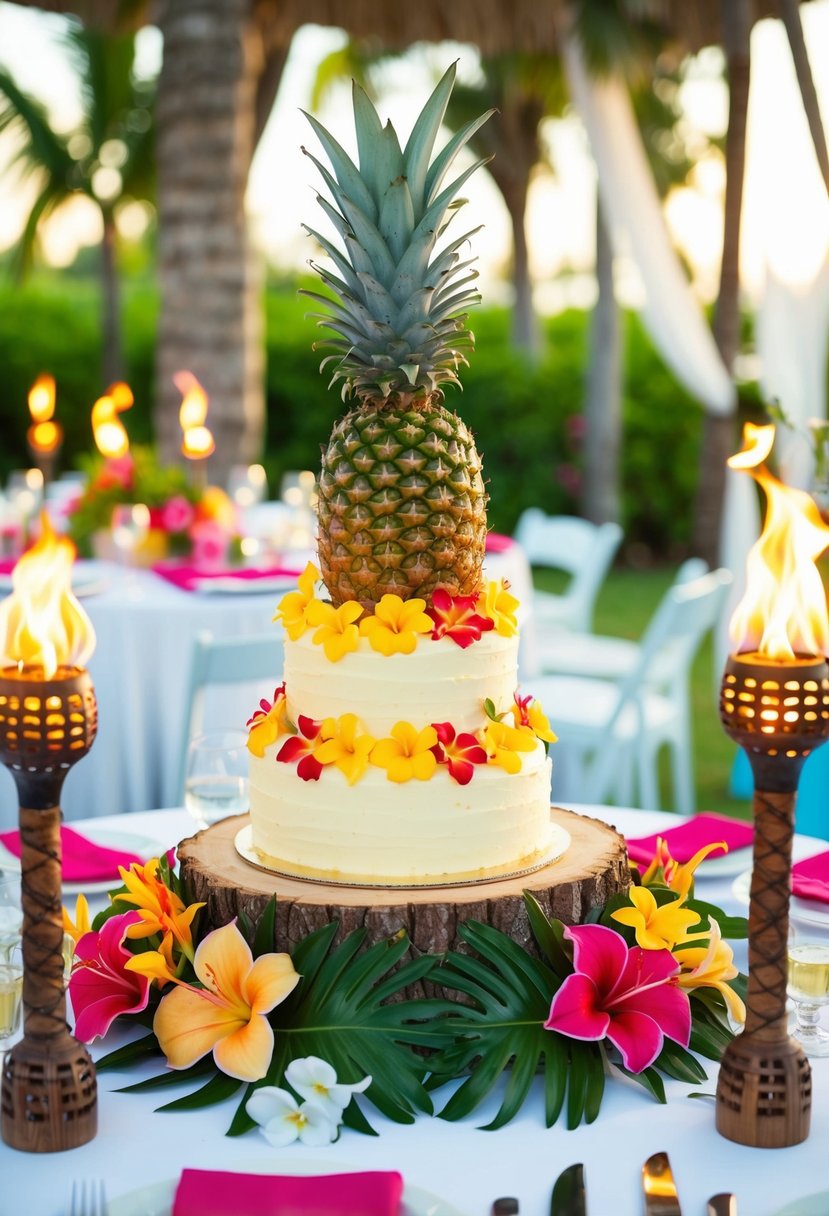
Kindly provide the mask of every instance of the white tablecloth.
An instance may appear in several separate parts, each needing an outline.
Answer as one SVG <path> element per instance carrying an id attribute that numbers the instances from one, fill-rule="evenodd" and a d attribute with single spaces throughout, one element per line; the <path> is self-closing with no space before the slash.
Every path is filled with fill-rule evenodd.
<path id="1" fill-rule="evenodd" d="M 126 573 L 116 565 L 96 562 L 89 567 L 93 575 L 100 575 L 101 593 L 82 599 L 96 631 L 96 647 L 89 664 L 99 705 L 99 734 L 89 754 L 67 774 L 61 801 L 66 820 L 151 809 L 176 804 L 181 796 L 177 783 L 193 639 L 203 630 L 223 639 L 278 630 L 271 620 L 283 592 L 216 594 L 185 592 L 146 569 Z M 221 690 L 205 701 L 205 727 L 213 729 L 242 726 L 263 695 L 270 695 L 281 674 L 273 671 L 261 685 Z M 513 543 L 505 552 L 487 555 L 487 577 L 509 579 L 519 599 L 527 606 L 531 601 L 531 572 L 524 553 Z M 17 825 L 16 792 L 11 778 L 0 775 L 0 830 Z"/>
<path id="2" fill-rule="evenodd" d="M 0 1213 L 24 1212 L 28 1216 L 62 1216 L 70 1178 L 84 1176 L 105 1177 L 111 1199 L 159 1180 L 177 1177 L 182 1167 L 243 1169 L 255 1162 L 278 1170 L 298 1161 L 323 1160 L 332 1172 L 348 1166 L 371 1169 L 400 1169 L 408 1183 L 438 1194 L 465 1216 L 489 1216 L 493 1199 L 510 1194 L 519 1198 L 521 1216 L 547 1216 L 553 1180 L 566 1165 L 578 1161 L 585 1163 L 590 1216 L 641 1216 L 640 1166 L 647 1157 L 660 1149 L 669 1152 L 679 1188 L 684 1216 L 704 1216 L 706 1198 L 720 1191 L 735 1191 L 741 1216 L 774 1216 L 788 1200 L 829 1188 L 829 1060 L 813 1060 L 812 1134 L 801 1146 L 766 1152 L 730 1143 L 715 1133 L 713 1101 L 688 1096 L 697 1089 L 714 1094 L 717 1068 L 707 1063 L 709 1082 L 699 1086 L 667 1081 L 668 1105 L 658 1106 L 637 1084 L 610 1080 L 597 1122 L 568 1133 L 560 1124 L 547 1131 L 543 1123 L 543 1101 L 539 1082 L 519 1117 L 497 1133 L 477 1130 L 494 1115 L 496 1101 L 457 1124 L 421 1116 L 413 1126 L 396 1126 L 365 1105 L 379 1136 L 371 1139 L 345 1129 L 337 1143 L 325 1149 L 271 1149 L 257 1131 L 232 1139 L 224 1136 L 236 1101 L 196 1112 L 156 1114 L 154 1108 L 174 1095 L 171 1089 L 158 1094 L 119 1094 L 114 1091 L 158 1070 L 157 1065 L 99 1077 L 99 1133 L 89 1144 L 56 1157 L 36 1157 L 0 1146 Z M 162 848 L 192 831 L 185 813 L 166 811 L 98 822 L 97 828 L 116 827 L 153 836 Z M 647 833 L 678 820 L 661 812 L 639 812 L 610 808 L 578 808 L 614 823 L 630 835 Z M 702 880 L 698 893 L 737 912 L 729 878 Z M 119 1043 L 114 1035 L 92 1053 L 97 1055 Z M 826 847 L 824 842 L 814 841 L 813 852 Z M 441 1105 L 450 1090 L 435 1095 Z"/>

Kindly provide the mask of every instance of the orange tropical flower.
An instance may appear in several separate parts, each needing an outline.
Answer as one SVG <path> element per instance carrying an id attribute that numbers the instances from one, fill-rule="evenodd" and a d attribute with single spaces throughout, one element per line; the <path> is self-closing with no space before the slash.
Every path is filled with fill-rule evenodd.
<path id="1" fill-rule="evenodd" d="M 637 946 L 647 950 L 673 949 L 679 941 L 683 940 L 689 928 L 700 923 L 700 915 L 684 906 L 684 897 L 659 905 L 651 891 L 645 886 L 632 886 L 627 894 L 632 905 L 620 907 L 610 915 L 619 923 L 634 928 Z"/>
<path id="2" fill-rule="evenodd" d="M 709 917 L 710 933 L 687 934 L 673 952 L 673 956 L 680 965 L 680 971 L 675 983 L 684 988 L 712 987 L 721 993 L 733 1019 L 740 1023 L 745 1021 L 745 1004 L 728 982 L 738 976 L 738 968 L 734 965 L 732 948 L 722 939 L 720 926 L 714 918 Z"/>
<path id="3" fill-rule="evenodd" d="M 201 988 L 186 983 L 169 973 L 167 977 L 177 986 L 159 1001 L 152 1027 L 171 1069 L 186 1069 L 212 1051 L 216 1065 L 227 1075 L 253 1083 L 266 1075 L 273 1054 L 274 1034 L 266 1016 L 289 995 L 300 979 L 288 954 L 276 953 L 262 955 L 254 961 L 251 951 L 234 921 L 208 934 L 196 949 L 193 966 Z M 141 954 L 130 960 L 129 969 L 156 979 L 164 966 L 156 956 Z"/>
<path id="4" fill-rule="evenodd" d="M 322 765 L 332 764 L 341 771 L 352 785 L 364 774 L 368 766 L 370 754 L 376 742 L 375 738 L 366 733 L 359 733 L 360 727 L 359 719 L 352 713 L 347 713 L 337 719 L 329 718 L 323 722 L 321 733 L 322 742 L 314 749 L 314 757 Z"/>
<path id="5" fill-rule="evenodd" d="M 658 837 L 656 851 L 654 857 L 642 875 L 642 886 L 665 885 L 685 899 L 691 891 L 695 870 L 709 854 L 716 850 L 728 853 L 728 844 L 724 841 L 709 843 L 698 850 L 688 862 L 680 864 L 672 857 L 667 844 L 663 838 Z"/>
<path id="6" fill-rule="evenodd" d="M 395 594 L 385 594 L 377 604 L 373 615 L 366 616 L 360 623 L 360 634 L 368 639 L 372 649 L 388 657 L 397 653 L 410 654 L 415 650 L 418 634 L 431 634 L 434 628 L 434 621 L 425 613 L 426 601 L 416 597 L 406 600 Z"/>
<path id="7" fill-rule="evenodd" d="M 412 779 L 427 780 L 432 776 L 437 766 L 437 759 L 432 750 L 438 742 L 438 736 L 434 727 L 430 725 L 418 732 L 410 723 L 401 720 L 392 728 L 391 737 L 378 740 L 369 756 L 371 764 L 385 769 L 389 780 L 398 783 L 404 783 Z"/>
<path id="8" fill-rule="evenodd" d="M 481 615 L 493 621 L 495 630 L 503 636 L 513 636 L 519 631 L 516 613 L 520 603 L 509 591 L 509 582 L 503 579 L 498 581 L 489 581 L 478 597 L 476 608 Z"/>
<path id="9" fill-rule="evenodd" d="M 158 875 L 159 859 L 155 858 L 142 865 L 134 862 L 128 870 L 119 866 L 119 873 L 128 892 L 112 895 L 112 901 L 134 905 L 141 919 L 128 928 L 127 937 L 131 939 L 146 939 L 157 933 L 162 935 L 162 952 L 171 960 L 175 945 L 190 960 L 194 957 L 192 923 L 203 902 L 186 905 L 164 882 Z"/>
<path id="10" fill-rule="evenodd" d="M 260 701 L 260 708 L 256 710 L 246 724 L 249 732 L 247 743 L 248 750 L 255 756 L 263 758 L 267 747 L 274 743 L 282 733 L 292 733 L 292 728 L 287 715 L 287 702 L 284 681 L 274 692 L 273 701 L 269 702 L 264 697 Z"/>
<path id="11" fill-rule="evenodd" d="M 319 570 L 309 561 L 298 581 L 298 590 L 290 592 L 283 597 L 272 620 L 281 622 L 290 639 L 296 642 L 309 628 L 308 609 L 315 602 L 315 586 L 320 577 Z"/>
<path id="12" fill-rule="evenodd" d="M 502 721 L 490 721 L 481 734 L 481 742 L 487 753 L 490 763 L 496 764 L 512 775 L 521 771 L 520 753 L 529 753 L 535 750 L 537 742 L 530 729 L 511 726 Z"/>
<path id="13" fill-rule="evenodd" d="M 355 601 L 347 601 L 336 609 L 330 604 L 316 600 L 309 606 L 307 617 L 309 624 L 317 627 L 312 639 L 315 644 L 322 645 L 327 659 L 331 662 L 338 662 L 348 653 L 357 650 L 359 642 L 359 631 L 355 623 L 363 613 L 361 605 Z"/>
<path id="14" fill-rule="evenodd" d="M 77 895 L 74 920 L 70 916 L 65 906 L 62 909 L 63 931 L 71 937 L 76 944 L 82 936 L 91 931 L 88 901 L 82 893 Z"/>
<path id="15" fill-rule="evenodd" d="M 514 695 L 514 703 L 511 710 L 516 727 L 529 727 L 538 738 L 547 743 L 557 742 L 557 737 L 553 731 L 540 703 L 530 695 L 521 698 L 517 691 Z"/>

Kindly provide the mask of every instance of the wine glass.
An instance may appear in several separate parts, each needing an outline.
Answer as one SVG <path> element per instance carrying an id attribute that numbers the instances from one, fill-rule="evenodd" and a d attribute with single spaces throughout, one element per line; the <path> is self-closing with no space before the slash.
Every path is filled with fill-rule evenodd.
<path id="1" fill-rule="evenodd" d="M 0 964 L 10 964 L 12 953 L 19 944 L 21 936 L 23 916 L 21 908 L 20 887 L 20 875 L 4 870 L 0 870 Z"/>
<path id="2" fill-rule="evenodd" d="M 248 791 L 248 757 L 246 732 L 236 729 L 228 729 L 206 733 L 195 737 L 188 744 L 184 799 L 186 808 L 200 827 L 206 827 L 225 817 L 246 812 L 249 806 Z"/>
<path id="3" fill-rule="evenodd" d="M 21 964 L 8 962 L 0 964 L 0 1047 L 19 1030 L 22 998 L 23 972 Z"/>
<path id="4" fill-rule="evenodd" d="M 150 522 L 150 513 L 146 504 L 136 503 L 134 504 L 118 504 L 113 509 L 111 524 L 112 539 L 124 565 L 128 566 L 133 563 L 136 550 L 148 534 Z"/>
<path id="5" fill-rule="evenodd" d="M 228 476 L 227 491 L 230 497 L 241 511 L 248 509 L 263 501 L 267 492 L 267 477 L 264 467 L 260 464 L 252 465 L 233 465 Z"/>
<path id="6" fill-rule="evenodd" d="M 822 935 L 817 927 L 812 931 L 806 923 L 790 926 L 788 944 L 788 994 L 795 1006 L 796 1022 L 790 1031 L 808 1057 L 829 1056 L 829 1033 L 820 1027 L 819 1022 L 822 1007 L 829 1004 L 829 935 Z"/>

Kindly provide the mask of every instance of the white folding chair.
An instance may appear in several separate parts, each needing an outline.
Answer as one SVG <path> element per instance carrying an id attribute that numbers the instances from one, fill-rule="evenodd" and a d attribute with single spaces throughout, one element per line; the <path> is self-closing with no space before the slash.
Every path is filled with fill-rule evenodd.
<path id="1" fill-rule="evenodd" d="M 187 749 L 189 741 L 204 729 L 205 697 L 208 687 L 217 686 L 245 685 L 265 687 L 270 691 L 280 683 L 285 650 L 275 629 L 272 633 L 245 636 L 229 639 L 216 639 L 208 632 L 201 632 L 194 640 L 191 655 L 190 671 L 179 758 L 179 774 L 176 788 L 181 802 L 184 792 Z M 239 724 L 243 726 L 245 719 L 239 714 Z"/>
<path id="2" fill-rule="evenodd" d="M 539 674 L 584 676 L 609 680 L 619 680 L 631 673 L 639 661 L 645 634 L 641 641 L 562 629 L 558 627 L 540 627 L 536 621 L 533 656 L 536 670 Z M 678 567 L 672 586 L 676 586 L 697 579 L 708 571 L 707 563 L 702 558 L 689 558 Z M 658 688 L 671 680 L 672 672 L 668 669 L 663 680 L 658 670 L 653 673 Z"/>
<path id="3" fill-rule="evenodd" d="M 714 626 L 725 604 L 731 572 L 718 570 L 670 588 L 643 635 L 638 658 L 632 670 L 619 681 L 565 675 L 534 678 L 530 690 L 542 703 L 560 740 L 553 748 L 555 798 L 566 801 L 638 806 L 643 809 L 659 809 L 658 754 L 664 745 L 670 752 L 673 808 L 683 814 L 692 814 L 695 807 L 689 681 L 691 667 L 704 635 Z"/>
<path id="4" fill-rule="evenodd" d="M 596 525 L 575 516 L 549 516 L 537 508 L 528 508 L 519 518 L 514 537 L 525 551 L 532 565 L 560 569 L 571 576 L 564 593 L 559 594 L 537 590 L 532 597 L 537 631 L 549 625 L 591 632 L 596 597 L 622 540 L 622 530 L 615 522 Z"/>

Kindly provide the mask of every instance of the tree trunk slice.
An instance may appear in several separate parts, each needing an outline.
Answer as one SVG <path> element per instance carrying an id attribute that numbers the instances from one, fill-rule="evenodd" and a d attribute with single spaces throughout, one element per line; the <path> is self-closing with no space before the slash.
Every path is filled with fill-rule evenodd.
<path id="1" fill-rule="evenodd" d="M 563 856 L 548 866 L 522 877 L 454 887 L 393 889 L 339 886 L 270 874 L 246 862 L 235 850 L 234 837 L 249 822 L 247 815 L 225 819 L 181 843 L 177 851 L 189 900 L 206 902 L 202 923 L 214 928 L 226 924 L 241 912 L 256 922 L 272 896 L 277 896 L 275 948 L 291 951 L 303 937 L 336 919 L 340 925 L 338 940 L 359 927 L 367 930 L 367 945 L 388 938 L 403 927 L 418 952 L 440 952 L 459 946 L 458 926 L 470 918 L 492 925 L 535 953 L 534 944 L 522 898 L 523 890 L 531 891 L 547 914 L 567 924 L 580 923 L 591 909 L 628 888 L 630 881 L 624 838 L 605 823 L 554 807 L 551 818 L 570 833 L 571 844 Z"/>

